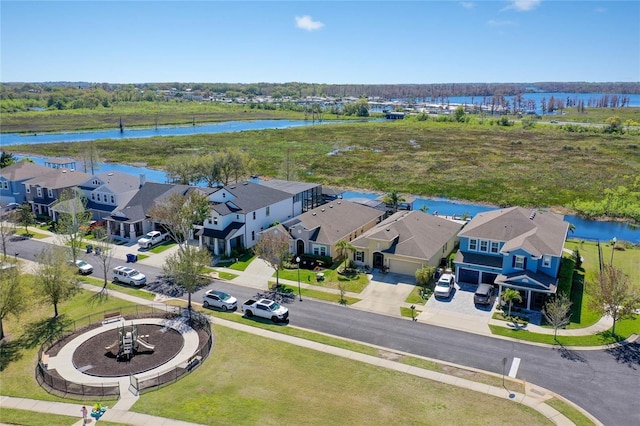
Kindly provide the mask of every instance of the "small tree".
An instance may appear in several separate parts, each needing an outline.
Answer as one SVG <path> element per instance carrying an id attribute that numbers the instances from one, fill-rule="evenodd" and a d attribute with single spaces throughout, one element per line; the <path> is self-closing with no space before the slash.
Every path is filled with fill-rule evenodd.
<path id="1" fill-rule="evenodd" d="M 18 264 L 0 271 L 0 341 L 4 338 L 3 319 L 11 314 L 15 316 L 19 316 L 23 312 L 26 305 L 25 288 L 21 281 L 22 276 Z"/>
<path id="2" fill-rule="evenodd" d="M 291 257 L 290 244 L 290 238 L 287 233 L 278 228 L 272 228 L 260 233 L 256 244 L 253 249 L 256 256 L 262 259 L 274 269 L 276 273 L 276 288 L 279 288 L 279 271 L 283 266 L 285 260 Z"/>
<path id="3" fill-rule="evenodd" d="M 36 224 L 36 219 L 31 207 L 29 204 L 21 204 L 15 211 L 15 222 L 17 225 L 24 226 L 25 234 L 29 235 L 28 226 Z"/>
<path id="4" fill-rule="evenodd" d="M 10 239 L 16 232 L 16 225 L 11 214 L 6 220 L 0 219 L 0 243 L 2 247 L 3 258 L 6 260 L 7 256 L 7 252 L 8 246 Z"/>
<path id="5" fill-rule="evenodd" d="M 598 280 L 590 283 L 593 287 L 592 307 L 601 314 L 610 316 L 613 320 L 612 334 L 615 335 L 615 330 L 616 324 L 620 319 L 635 318 L 635 314 L 636 310 L 640 309 L 640 292 L 632 286 L 629 276 L 614 266 L 605 264 L 601 272 Z"/>
<path id="6" fill-rule="evenodd" d="M 72 296 L 78 289 L 75 271 L 66 260 L 65 249 L 57 246 L 52 246 L 43 250 L 35 256 L 38 263 L 36 271 L 37 282 L 39 286 L 39 292 L 42 298 L 53 305 L 54 309 L 54 317 L 58 317 L 58 312 L 57 305 Z"/>
<path id="7" fill-rule="evenodd" d="M 422 286 L 426 286 L 431 278 L 432 278 L 437 268 L 427 265 L 422 268 L 416 270 L 415 275 L 416 281 L 418 285 Z"/>
<path id="8" fill-rule="evenodd" d="M 351 261 L 349 258 L 349 253 L 355 253 L 357 247 L 345 240 L 341 240 L 336 243 L 336 248 L 339 262 L 345 261 L 345 270 L 350 268 Z"/>
<path id="9" fill-rule="evenodd" d="M 399 204 L 405 202 L 405 198 L 400 194 L 396 191 L 392 191 L 384 196 L 383 195 L 382 202 L 391 207 L 393 213 L 398 211 Z"/>
<path id="10" fill-rule="evenodd" d="M 510 288 L 506 288 L 501 294 L 501 298 L 503 302 L 509 304 L 508 315 L 510 318 L 511 314 L 512 304 L 514 300 L 520 302 L 522 302 L 522 297 L 519 291 Z"/>
<path id="11" fill-rule="evenodd" d="M 561 293 L 547 300 L 542 310 L 543 314 L 550 325 L 554 327 L 554 340 L 557 340 L 557 329 L 563 327 L 570 323 L 571 309 L 572 302 L 569 299 L 565 293 Z"/>
<path id="12" fill-rule="evenodd" d="M 191 315 L 192 306 L 191 301 L 191 295 L 200 287 L 207 284 L 207 278 L 205 274 L 206 269 L 211 263 L 211 258 L 208 252 L 187 244 L 182 250 L 178 250 L 167 258 L 163 267 L 165 275 L 173 280 L 175 284 L 183 286 L 188 293 L 188 305 L 189 315 Z"/>
<path id="13" fill-rule="evenodd" d="M 79 188 L 75 188 L 63 191 L 58 202 L 55 206 L 58 216 L 56 228 L 59 234 L 62 244 L 68 247 L 70 251 L 72 260 L 75 262 L 79 258 L 79 254 L 83 249 L 83 245 L 88 227 L 89 227 L 92 217 L 92 213 L 86 209 L 87 201 L 82 192 Z"/>
<path id="14" fill-rule="evenodd" d="M 101 290 L 101 294 L 107 294 L 107 289 L 109 272 L 111 268 L 111 263 L 113 259 L 114 253 L 112 249 L 113 240 L 107 236 L 104 227 L 97 227 L 94 231 L 95 240 L 94 249 L 96 255 L 98 266 L 103 273 L 103 286 Z"/>

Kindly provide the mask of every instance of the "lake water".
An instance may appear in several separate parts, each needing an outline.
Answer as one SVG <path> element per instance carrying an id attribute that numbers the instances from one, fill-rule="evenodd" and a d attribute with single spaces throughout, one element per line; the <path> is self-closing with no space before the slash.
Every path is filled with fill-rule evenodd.
<path id="1" fill-rule="evenodd" d="M 37 135 L 0 134 L 0 146 L 41 143 L 86 141 L 100 139 L 142 138 L 157 136 L 167 136 L 186 135 L 206 133 L 220 133 L 250 130 L 273 129 L 314 125 L 309 121 L 273 120 L 261 120 L 246 122 L 229 122 L 196 126 L 182 126 L 136 129 L 126 130 L 121 134 L 118 129 L 88 132 L 57 133 Z M 577 227 L 571 237 L 593 240 L 610 241 L 614 236 L 619 240 L 625 240 L 640 244 L 640 228 L 631 224 L 618 222 L 601 222 L 582 219 L 574 216 L 566 216 L 565 219 Z M 423 205 L 429 208 L 427 212 L 450 216 L 461 216 L 465 213 L 471 217 L 480 212 L 491 210 L 498 207 L 458 202 L 445 199 L 427 199 L 417 198 L 414 204 L 414 209 L 420 209 Z M 144 174 L 149 181 L 167 182 L 166 174 L 162 171 L 149 168 L 110 163 L 102 163 L 98 169 L 98 173 L 116 171 L 136 175 Z M 356 198 L 376 198 L 381 194 L 364 193 L 348 191 L 343 195 L 345 199 Z M 44 158 L 30 156 L 37 164 L 44 164 Z M 82 171 L 82 166 L 77 168 Z"/>

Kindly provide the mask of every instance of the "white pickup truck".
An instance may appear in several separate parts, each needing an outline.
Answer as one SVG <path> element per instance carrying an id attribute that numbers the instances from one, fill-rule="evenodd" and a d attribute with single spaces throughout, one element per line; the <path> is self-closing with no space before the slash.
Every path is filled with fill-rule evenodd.
<path id="1" fill-rule="evenodd" d="M 143 237 L 138 240 L 138 244 L 140 248 L 150 248 L 157 244 L 162 243 L 160 242 L 166 241 L 170 238 L 168 233 L 162 233 L 158 231 L 150 231 Z"/>
<path id="2" fill-rule="evenodd" d="M 250 299 L 242 304 L 242 310 L 247 317 L 258 317 L 272 320 L 273 322 L 286 321 L 289 315 L 288 308 L 281 306 L 277 302 L 267 299 L 258 299 L 260 300 Z"/>

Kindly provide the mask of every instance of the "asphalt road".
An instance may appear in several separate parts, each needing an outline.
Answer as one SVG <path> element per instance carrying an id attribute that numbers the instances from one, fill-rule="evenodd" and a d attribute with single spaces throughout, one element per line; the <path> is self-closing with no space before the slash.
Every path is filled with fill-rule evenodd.
<path id="1" fill-rule="evenodd" d="M 501 374 L 503 370 L 502 359 L 507 356 L 505 372 L 509 371 L 515 357 L 521 360 L 516 377 L 548 389 L 565 397 L 586 409 L 606 425 L 617 426 L 640 426 L 640 344 L 636 343 L 609 350 L 582 350 L 554 349 L 483 336 L 377 314 L 339 305 L 310 300 L 288 302 L 291 325 L 393 349 Z M 256 290 L 216 280 L 209 288 L 216 288 L 234 295 L 240 303 L 256 294 Z M 41 242 L 26 240 L 12 243 L 12 249 L 19 253 L 18 257 L 34 260 L 34 255 L 43 247 Z M 148 282 L 163 273 L 159 269 L 136 263 L 135 267 L 148 276 Z M 192 295 L 193 302 L 201 302 L 204 288 Z M 99 278 L 102 272 L 96 269 L 93 274 Z"/>

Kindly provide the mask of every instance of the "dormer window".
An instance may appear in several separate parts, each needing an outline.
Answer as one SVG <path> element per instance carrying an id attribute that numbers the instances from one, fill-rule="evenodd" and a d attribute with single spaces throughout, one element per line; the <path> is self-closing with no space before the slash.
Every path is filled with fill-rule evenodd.
<path id="1" fill-rule="evenodd" d="M 41 187 L 37 187 L 37 197 L 42 197 L 42 189 Z"/>
<path id="2" fill-rule="evenodd" d="M 52 189 L 48 189 L 47 191 L 48 195 L 49 198 L 53 198 L 53 191 Z"/>
<path id="3" fill-rule="evenodd" d="M 115 199 L 114 195 L 111 195 L 111 204 L 115 204 Z"/>
<path id="4" fill-rule="evenodd" d="M 513 263 L 514 268 L 519 269 L 525 269 L 526 267 L 526 256 L 516 255 L 514 257 L 514 265 Z"/>
<path id="5" fill-rule="evenodd" d="M 28 185 L 26 185 L 26 193 L 31 193 L 30 188 L 30 186 Z"/>
<path id="6" fill-rule="evenodd" d="M 91 199 L 95 201 L 95 193 L 92 192 L 91 195 Z"/>
<path id="7" fill-rule="evenodd" d="M 551 267 L 551 256 L 547 255 L 544 255 L 543 258 L 543 263 L 542 261 L 543 267 L 547 268 Z"/>

